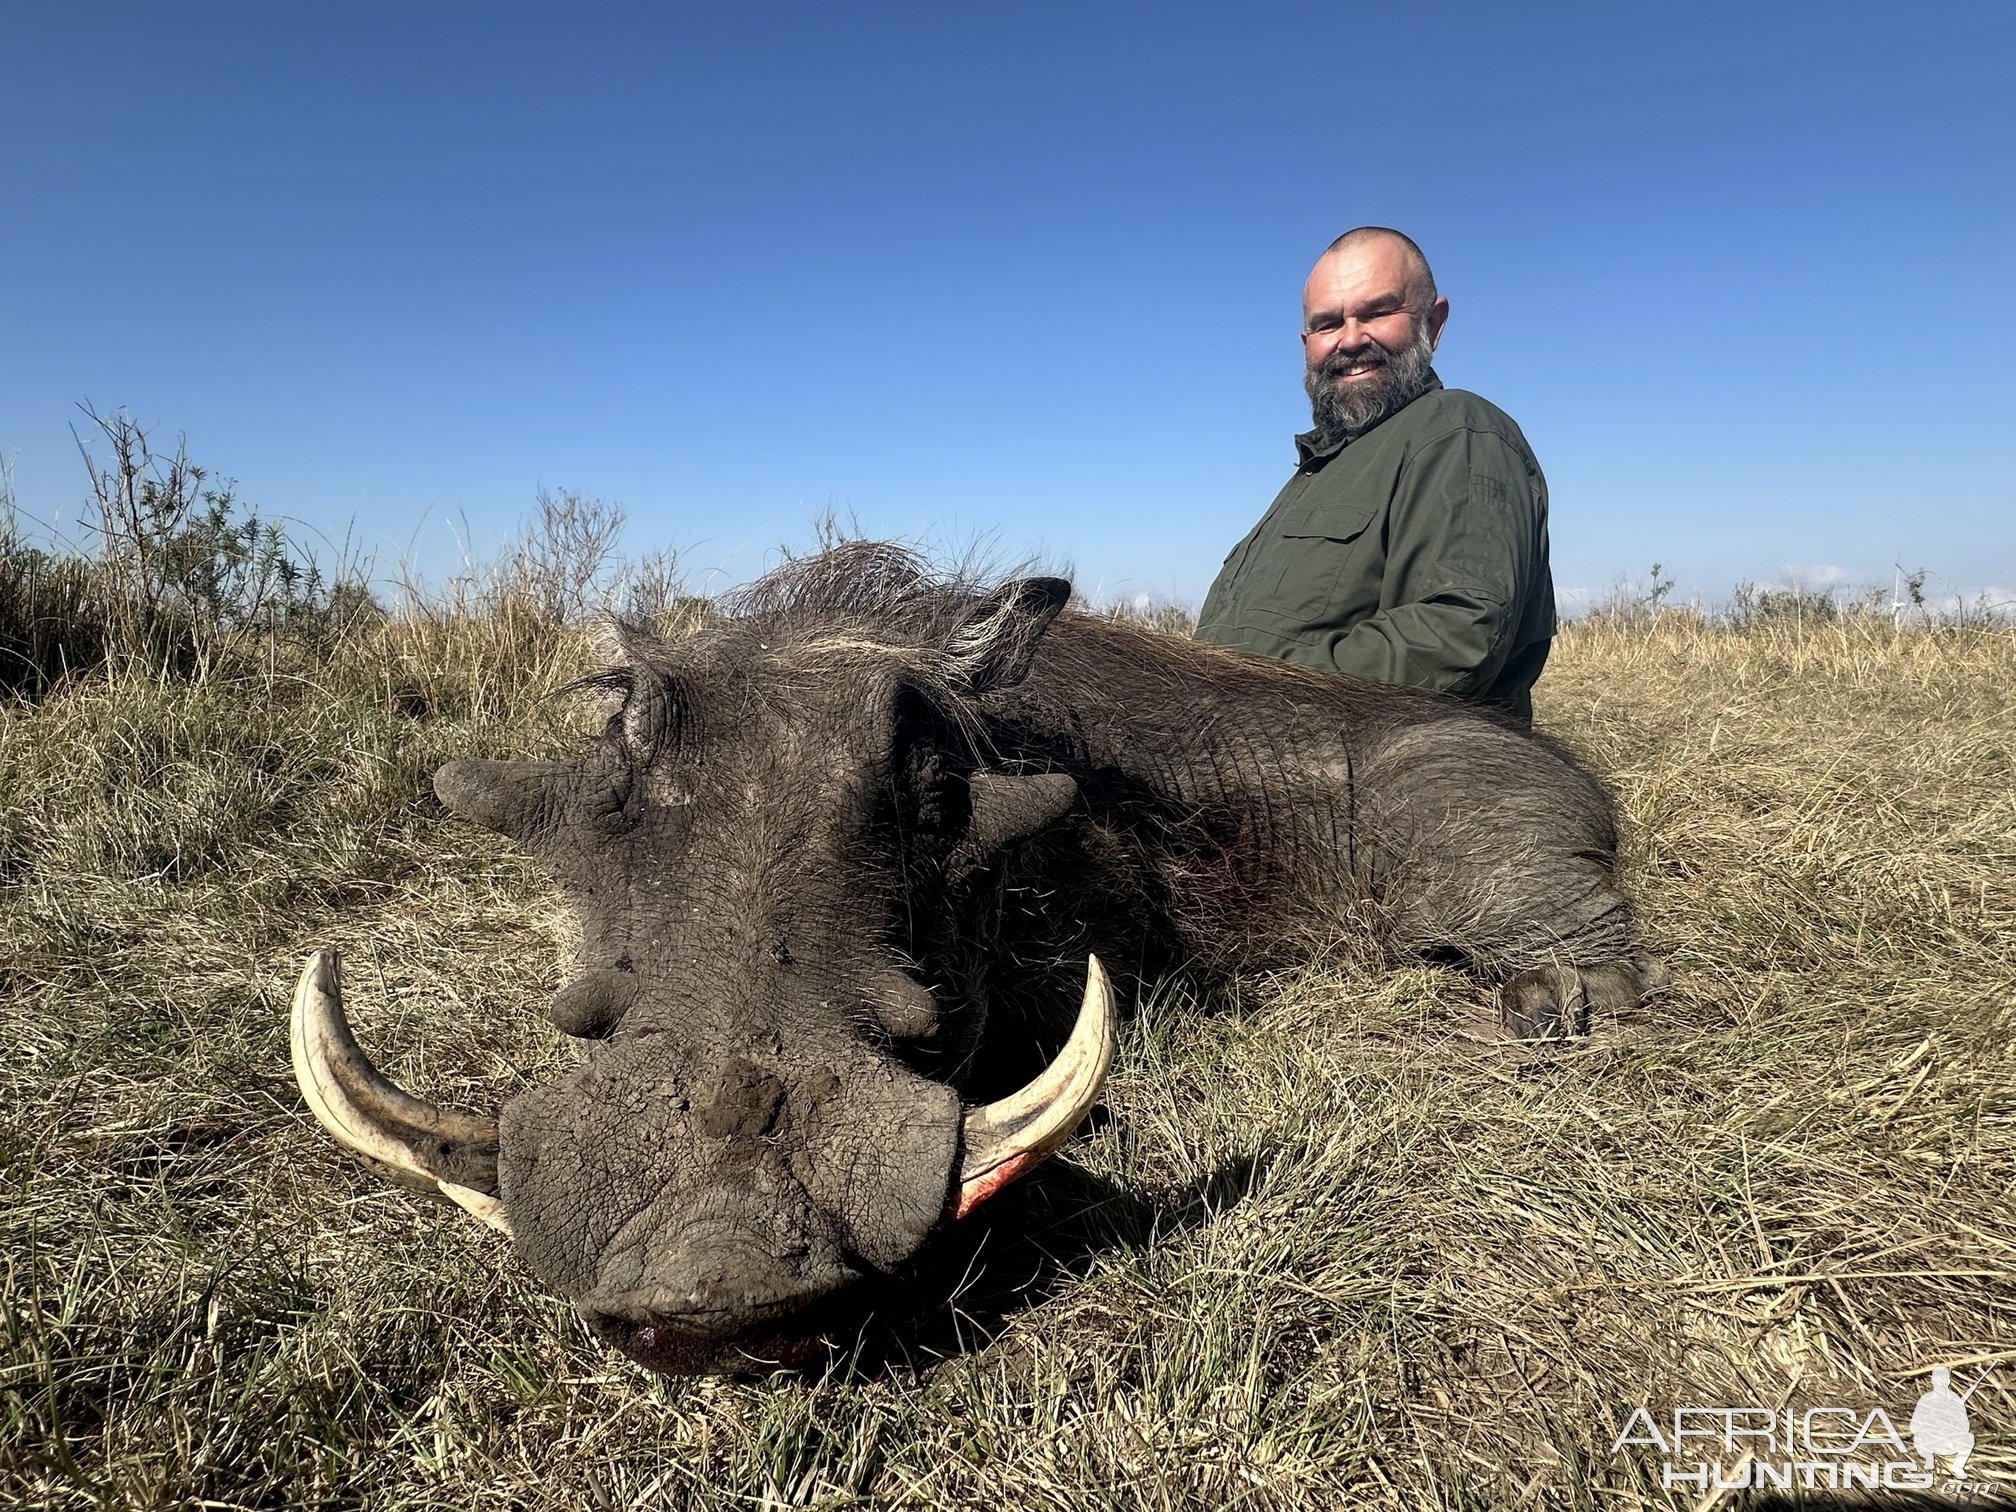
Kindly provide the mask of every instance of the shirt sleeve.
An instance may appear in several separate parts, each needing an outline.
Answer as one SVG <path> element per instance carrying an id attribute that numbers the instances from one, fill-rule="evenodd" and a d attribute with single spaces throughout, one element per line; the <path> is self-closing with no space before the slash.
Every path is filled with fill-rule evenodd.
<path id="1" fill-rule="evenodd" d="M 1497 435 L 1464 429 L 1432 442 L 1410 457 L 1402 472 L 1389 514 L 1386 569 L 1379 611 L 1344 631 L 1331 632 L 1326 648 L 1331 666 L 1348 675 L 1469 695 L 1491 686 L 1507 661 L 1533 585 L 1544 529 L 1544 502 L 1518 449 Z"/>

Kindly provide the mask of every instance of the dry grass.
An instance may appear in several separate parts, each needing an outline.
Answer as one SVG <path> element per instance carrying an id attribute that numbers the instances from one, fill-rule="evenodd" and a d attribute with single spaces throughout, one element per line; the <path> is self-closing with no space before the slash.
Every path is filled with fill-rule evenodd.
<path id="1" fill-rule="evenodd" d="M 2003 1362 L 1973 1399 L 1977 1476 L 2016 1477 L 2016 637 L 1850 623 L 1719 630 L 1673 615 L 1569 630 L 1540 692 L 1541 721 L 1593 756 L 1630 816 L 1632 883 L 1677 984 L 1649 1021 L 1607 1042 L 1536 1059 L 1466 1037 L 1475 990 L 1454 974 L 1318 964 L 1226 1003 L 1150 1002 L 1128 1028 L 1105 1124 L 975 1224 L 919 1278 L 915 1316 L 871 1329 L 855 1363 L 818 1380 L 660 1382 L 604 1351 L 483 1232 L 378 1182 L 342 1157 L 302 1110 L 287 1067 L 284 1000 L 309 945 L 344 947 L 361 1031 L 399 1077 L 440 1099 L 482 1105 L 565 1057 L 543 1017 L 566 926 L 521 858 L 439 813 L 424 780 L 449 755 L 558 747 L 571 737 L 549 690 L 580 666 L 551 632 L 455 618 L 371 626 L 318 658 L 280 656 L 189 684 L 118 670 L 0 710 L 0 1274 L 0 1503 L 41 1507 L 605 1508 L 814 1506 L 1692 1507 L 1641 1450 L 1610 1451 L 1635 1405 L 1883 1405 L 1901 1427 L 1933 1363 Z"/>

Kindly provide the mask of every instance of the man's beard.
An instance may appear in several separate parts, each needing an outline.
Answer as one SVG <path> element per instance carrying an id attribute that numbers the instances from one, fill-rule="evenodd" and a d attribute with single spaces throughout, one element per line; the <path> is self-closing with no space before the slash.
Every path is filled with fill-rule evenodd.
<path id="1" fill-rule="evenodd" d="M 1376 343 L 1352 355 L 1337 350 L 1305 373 L 1305 390 L 1310 398 L 1315 428 L 1323 442 L 1357 439 L 1428 391 L 1435 378 L 1432 368 L 1433 344 L 1423 321 L 1415 320 L 1413 340 L 1395 353 Z M 1336 382 L 1338 376 L 1374 352 L 1386 359 L 1374 376 L 1344 383 Z"/>

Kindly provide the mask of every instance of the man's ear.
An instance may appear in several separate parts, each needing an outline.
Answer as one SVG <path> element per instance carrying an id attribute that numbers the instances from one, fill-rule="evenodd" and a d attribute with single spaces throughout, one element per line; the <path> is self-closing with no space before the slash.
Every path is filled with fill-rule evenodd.
<path id="1" fill-rule="evenodd" d="M 1438 296 L 1427 315 L 1427 321 L 1431 342 L 1431 350 L 1439 346 L 1440 337 L 1449 313 L 1449 302 L 1446 296 Z"/>

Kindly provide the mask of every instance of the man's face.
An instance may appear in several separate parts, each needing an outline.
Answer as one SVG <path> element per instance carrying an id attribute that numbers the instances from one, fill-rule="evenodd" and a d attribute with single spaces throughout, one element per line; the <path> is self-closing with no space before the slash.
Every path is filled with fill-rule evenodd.
<path id="1" fill-rule="evenodd" d="M 1305 385 L 1317 430 L 1331 437 L 1362 435 L 1426 391 L 1434 349 L 1447 314 L 1447 300 L 1438 298 L 1424 308 L 1416 284 L 1416 267 L 1404 243 L 1378 236 L 1324 254 L 1311 273 L 1304 292 Z"/>

